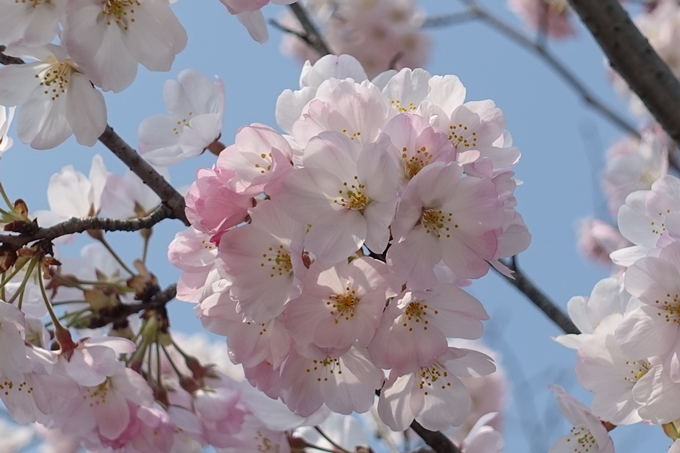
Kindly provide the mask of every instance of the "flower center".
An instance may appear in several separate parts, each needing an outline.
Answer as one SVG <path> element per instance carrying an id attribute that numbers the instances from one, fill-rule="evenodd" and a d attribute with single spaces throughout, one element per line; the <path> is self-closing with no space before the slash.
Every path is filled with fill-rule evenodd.
<path id="1" fill-rule="evenodd" d="M 667 292 L 666 297 L 663 301 L 655 300 L 655 304 L 658 304 L 657 308 L 659 311 L 657 316 L 664 316 L 666 322 L 680 323 L 680 294 L 676 294 L 672 295 Z"/>
<path id="2" fill-rule="evenodd" d="M 264 435 L 259 431 L 257 431 L 254 439 L 257 445 L 257 451 L 262 453 L 266 452 L 279 453 L 279 445 L 273 443 L 269 438 Z"/>
<path id="3" fill-rule="evenodd" d="M 430 163 L 430 159 L 432 158 L 432 154 L 428 152 L 426 147 L 424 146 L 416 150 L 415 155 L 409 157 L 407 153 L 407 147 L 402 148 L 402 153 L 401 157 L 404 162 L 406 175 L 409 180 L 413 178 L 420 170 Z"/>
<path id="4" fill-rule="evenodd" d="M 428 315 L 428 305 L 421 301 L 414 301 L 409 304 L 400 318 L 403 327 L 408 327 L 408 332 L 413 331 L 413 327 L 412 322 L 418 323 L 419 326 L 422 319 L 422 328 L 427 331 L 429 322 L 426 318 Z M 438 310 L 434 310 L 433 313 L 438 314 Z"/>
<path id="5" fill-rule="evenodd" d="M 107 399 L 108 393 L 108 380 L 107 380 L 97 386 L 85 388 L 85 392 L 87 393 L 84 398 L 90 398 L 89 406 L 92 407 L 96 405 L 105 404 Z"/>
<path id="6" fill-rule="evenodd" d="M 339 196 L 332 201 L 338 204 L 344 208 L 351 210 L 363 211 L 369 203 L 368 197 L 363 192 L 366 186 L 358 182 L 358 176 L 354 176 L 354 181 L 351 185 L 347 182 L 343 182 L 344 189 L 338 189 Z"/>
<path id="7" fill-rule="evenodd" d="M 446 238 L 450 238 L 450 228 L 448 225 L 452 220 L 452 212 L 445 213 L 441 210 L 435 209 L 427 209 L 423 211 L 421 219 L 421 224 L 427 233 L 432 233 L 436 238 L 441 238 L 443 233 Z M 459 224 L 453 224 L 454 228 L 458 228 Z"/>
<path id="8" fill-rule="evenodd" d="M 596 441 L 590 430 L 584 425 L 581 425 L 574 427 L 570 430 L 570 434 L 566 441 L 571 442 L 572 439 L 576 441 L 573 445 L 574 449 L 574 453 L 585 453 L 590 451 L 594 449 L 597 445 Z"/>
<path id="9" fill-rule="evenodd" d="M 417 107 L 413 102 L 409 102 L 408 106 L 406 106 L 402 105 L 400 100 L 398 100 L 392 99 L 391 101 L 390 99 L 390 104 L 394 107 L 400 112 L 404 113 L 405 112 L 413 111 L 417 109 Z"/>
<path id="10" fill-rule="evenodd" d="M 335 316 L 335 324 L 339 323 L 339 319 L 349 320 L 355 315 L 354 311 L 360 300 L 356 295 L 356 291 L 347 287 L 345 294 L 334 294 L 329 297 L 330 300 L 326 302 L 326 305 L 331 308 L 330 314 Z"/>
<path id="11" fill-rule="evenodd" d="M 630 369 L 630 376 L 624 376 L 624 380 L 635 383 L 646 374 L 651 366 L 651 362 L 626 361 L 626 365 L 629 365 Z"/>
<path id="12" fill-rule="evenodd" d="M 328 381 L 327 373 L 333 374 L 337 373 L 338 375 L 342 374 L 341 365 L 339 359 L 328 356 L 322 360 L 312 359 L 311 367 L 306 369 L 306 373 L 310 373 L 314 372 L 317 376 L 317 382 Z"/>
<path id="13" fill-rule="evenodd" d="M 464 148 L 466 149 L 471 148 L 475 148 L 477 144 L 477 132 L 468 132 L 468 126 L 466 126 L 461 123 L 457 125 L 449 125 L 449 131 L 448 138 L 457 149 Z"/>
<path id="14" fill-rule="evenodd" d="M 271 270 L 270 277 L 281 276 L 290 276 L 293 271 L 292 261 L 289 253 L 281 243 L 278 248 L 270 247 L 268 249 L 268 253 L 263 253 L 263 257 L 267 260 L 259 265 L 262 267 L 270 266 Z"/>
<path id="15" fill-rule="evenodd" d="M 111 25 L 114 21 L 122 30 L 128 30 L 130 23 L 135 22 L 134 15 L 135 11 L 135 7 L 141 6 L 140 0 L 102 0 L 103 12 L 107 25 Z"/>
<path id="16" fill-rule="evenodd" d="M 68 60 L 60 63 L 54 63 L 47 67 L 47 69 L 40 73 L 35 75 L 35 78 L 41 79 L 40 86 L 44 88 L 44 94 L 50 96 L 54 102 L 60 95 L 65 93 L 68 85 L 71 73 L 75 70 Z"/>
<path id="17" fill-rule="evenodd" d="M 429 395 L 429 389 L 433 388 L 434 384 L 441 379 L 447 382 L 441 382 L 441 388 L 444 389 L 451 386 L 450 382 L 445 378 L 448 378 L 448 372 L 436 363 L 434 365 L 424 368 L 420 368 L 420 379 L 419 388 L 424 391 L 424 395 Z"/>

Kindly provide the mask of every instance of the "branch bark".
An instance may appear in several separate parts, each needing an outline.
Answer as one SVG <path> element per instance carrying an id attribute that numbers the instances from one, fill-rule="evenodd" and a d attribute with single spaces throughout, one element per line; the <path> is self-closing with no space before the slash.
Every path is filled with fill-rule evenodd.
<path id="1" fill-rule="evenodd" d="M 517 264 L 515 258 L 509 263 L 502 263 L 510 268 L 513 272 L 514 279 L 501 274 L 508 282 L 514 286 L 528 298 L 538 308 L 559 327 L 567 334 L 580 334 L 580 331 L 566 314 L 562 311 L 558 305 L 554 302 L 542 291 L 522 272 Z"/>
<path id="2" fill-rule="evenodd" d="M 80 233 L 90 230 L 119 231 L 138 231 L 146 228 L 150 228 L 162 220 L 170 217 L 172 214 L 172 209 L 163 203 L 149 215 L 144 217 L 129 219 L 115 219 L 95 217 L 81 218 L 72 218 L 48 228 L 39 228 L 30 234 L 19 234 L 17 235 L 5 234 L 0 235 L 0 243 L 13 245 L 19 247 L 38 240 L 46 240 L 50 241 L 62 236 L 70 234 Z"/>
<path id="3" fill-rule="evenodd" d="M 601 47 L 613 68 L 622 76 L 670 137 L 680 146 L 680 83 L 631 20 L 628 14 L 617 0 L 569 0 L 569 2 Z"/>
<path id="4" fill-rule="evenodd" d="M 289 4 L 291 10 L 295 15 L 305 31 L 305 35 L 295 34 L 302 39 L 318 53 L 320 57 L 327 55 L 332 53 L 320 34 L 317 28 L 312 22 L 303 6 L 298 3 Z"/>
<path id="5" fill-rule="evenodd" d="M 148 186 L 160 197 L 162 201 L 170 207 L 174 218 L 181 220 L 186 226 L 190 225 L 185 213 L 185 204 L 184 199 L 180 193 L 169 183 L 147 162 L 115 132 L 111 126 L 107 125 L 106 129 L 103 134 L 99 137 L 99 141 L 103 144 L 122 161 Z"/>
<path id="6" fill-rule="evenodd" d="M 463 453 L 456 445 L 451 442 L 451 440 L 442 433 L 438 431 L 431 431 L 424 428 L 424 427 L 414 420 L 410 426 L 425 442 L 428 446 L 438 453 Z"/>

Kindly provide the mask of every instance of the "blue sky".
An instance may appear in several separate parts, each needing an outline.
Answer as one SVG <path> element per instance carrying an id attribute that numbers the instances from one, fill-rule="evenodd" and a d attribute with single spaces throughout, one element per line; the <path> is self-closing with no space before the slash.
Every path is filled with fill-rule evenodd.
<path id="1" fill-rule="evenodd" d="M 505 113 L 508 127 L 523 155 L 515 175 L 525 183 L 517 189 L 518 208 L 534 238 L 529 249 L 519 257 L 519 266 L 556 302 L 564 307 L 573 295 L 588 295 L 596 281 L 607 276 L 607 270 L 588 263 L 575 250 L 577 220 L 588 215 L 606 215 L 603 197 L 595 191 L 605 149 L 624 134 L 585 106 L 573 91 L 535 55 L 518 46 L 479 21 L 430 31 L 433 42 L 432 58 L 426 68 L 433 74 L 456 74 L 466 86 L 469 100 L 493 99 Z M 187 48 L 177 58 L 170 73 L 152 73 L 141 67 L 136 83 L 122 93 L 106 95 L 110 125 L 133 146 L 137 146 L 137 127 L 145 117 L 165 112 L 161 85 L 187 67 L 211 76 L 219 74 L 226 86 L 227 104 L 222 143 L 231 144 L 237 128 L 255 122 L 276 126 L 274 115 L 275 99 L 284 88 L 297 88 L 301 64 L 279 53 L 280 33 L 272 29 L 269 44 L 257 44 L 217 0 L 181 1 L 172 6 L 190 36 Z M 561 332 L 515 289 L 491 273 L 469 288 L 483 303 L 492 317 L 487 324 L 486 344 L 499 350 L 513 386 L 505 433 L 508 452 L 544 453 L 555 439 L 570 429 L 557 416 L 554 401 L 547 387 L 558 382 L 587 403 L 590 396 L 579 388 L 573 373 L 574 354 L 549 339 Z M 73 140 L 52 151 L 36 151 L 17 143 L 0 161 L 0 179 L 12 198 L 24 197 L 32 211 L 48 208 L 45 194 L 49 177 L 68 163 L 87 174 L 94 152 L 103 155 L 109 170 L 122 174 L 125 168 L 101 145 L 84 149 Z M 567 43 L 550 43 L 550 47 L 605 102 L 627 117 L 627 104 L 617 97 L 606 78 L 604 57 L 586 30 L 578 24 L 578 38 Z M 658 427 L 639 426 L 618 428 L 613 432 L 618 452 L 665 451 L 670 444 Z M 164 286 L 177 280 L 179 273 L 166 261 L 167 244 L 182 226 L 178 221 L 166 221 L 154 230 L 149 265 Z M 191 184 L 197 169 L 212 165 L 215 157 L 207 154 L 171 169 L 172 181 L 178 186 Z M 184 331 L 197 331 L 201 328 L 189 304 L 171 303 L 171 327 Z M 129 260 L 139 256 L 142 244 L 123 234 L 112 234 L 112 240 Z M 463 9 L 458 2 L 422 0 L 423 7 L 433 14 Z M 482 3 L 518 28 L 522 26 L 500 0 L 488 0 Z M 264 10 L 266 16 L 275 17 L 283 8 L 268 5 Z M 77 244 L 63 251 L 67 256 L 79 253 Z"/>

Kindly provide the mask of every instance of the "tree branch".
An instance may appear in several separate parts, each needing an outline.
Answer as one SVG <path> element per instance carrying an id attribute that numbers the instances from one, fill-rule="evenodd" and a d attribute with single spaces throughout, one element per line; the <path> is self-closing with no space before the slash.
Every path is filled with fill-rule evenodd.
<path id="1" fill-rule="evenodd" d="M 289 4 L 291 10 L 295 15 L 305 31 L 304 35 L 296 33 L 295 34 L 302 39 L 320 55 L 318 56 L 324 56 L 332 53 L 315 26 L 309 18 L 303 6 L 298 3 Z"/>
<path id="2" fill-rule="evenodd" d="M 414 420 L 410 426 L 425 442 L 429 446 L 437 453 L 462 453 L 462 451 L 455 445 L 451 442 L 451 440 L 442 433 L 438 431 L 431 431 L 426 429 L 416 421 Z"/>
<path id="3" fill-rule="evenodd" d="M 172 284 L 165 289 L 156 293 L 150 300 L 128 305 L 124 304 L 117 305 L 111 309 L 100 310 L 97 314 L 91 318 L 88 327 L 92 329 L 102 327 L 118 321 L 124 320 L 131 315 L 147 309 L 163 309 L 167 303 L 176 297 L 176 284 Z"/>
<path id="4" fill-rule="evenodd" d="M 581 334 L 580 330 L 576 327 L 569 317 L 544 293 L 520 270 L 514 257 L 510 263 L 504 262 L 513 272 L 514 279 L 506 276 L 500 273 L 508 282 L 514 286 L 521 292 L 542 311 L 558 326 L 567 334 Z"/>
<path id="5" fill-rule="evenodd" d="M 186 219 L 184 197 L 171 185 L 149 164 L 113 130 L 111 126 L 107 125 L 103 134 L 99 137 L 99 141 L 103 144 L 128 166 L 136 175 L 160 197 L 162 201 L 170 207 L 172 211 L 172 217 L 180 220 L 187 226 L 191 223 Z M 0 63 L 5 64 L 22 64 L 26 63 L 22 59 L 4 55 L 5 46 L 0 46 Z"/>
<path id="6" fill-rule="evenodd" d="M 96 217 L 80 218 L 72 218 L 48 228 L 38 228 L 36 231 L 29 234 L 20 234 L 16 235 L 6 234 L 0 234 L 0 243 L 20 247 L 34 241 L 41 240 L 46 240 L 50 241 L 62 236 L 70 234 L 79 233 L 89 230 L 120 231 L 138 231 L 146 228 L 150 228 L 162 220 L 172 216 L 172 209 L 165 204 L 161 204 L 149 215 L 145 217 L 126 219 L 116 219 Z"/>
<path id="7" fill-rule="evenodd" d="M 680 82 L 633 23 L 625 10 L 617 0 L 568 0 L 572 7 L 592 34 L 607 57 L 613 69 L 621 75 L 676 144 L 680 145 Z"/>
<path id="8" fill-rule="evenodd" d="M 534 52 L 564 80 L 582 99 L 585 103 L 615 125 L 630 134 L 639 138 L 640 134 L 637 128 L 608 107 L 601 101 L 580 81 L 576 75 L 569 70 L 567 66 L 562 63 L 539 41 L 535 41 L 520 31 L 509 25 L 473 0 L 463 0 L 468 7 L 467 14 L 480 19 L 493 28 L 526 49 Z M 443 26 L 461 22 L 470 19 L 461 12 L 427 19 L 425 23 L 428 26 Z"/>
<path id="9" fill-rule="evenodd" d="M 147 162 L 116 133 L 108 124 L 103 134 L 99 137 L 99 141 L 103 144 L 111 151 L 122 161 L 148 186 L 172 209 L 173 217 L 182 221 L 185 225 L 189 226 L 190 224 L 186 217 L 184 197 L 169 183 Z"/>

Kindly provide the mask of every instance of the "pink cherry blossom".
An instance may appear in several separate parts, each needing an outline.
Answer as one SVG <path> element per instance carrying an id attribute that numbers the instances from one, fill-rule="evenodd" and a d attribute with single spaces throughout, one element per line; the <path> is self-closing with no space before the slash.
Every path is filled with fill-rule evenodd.
<path id="1" fill-rule="evenodd" d="M 354 346 L 348 351 L 337 357 L 326 354 L 317 348 L 306 348 L 306 354 L 310 357 L 305 357 L 294 349 L 285 363 L 281 372 L 282 399 L 287 406 L 298 415 L 305 416 L 311 415 L 325 403 L 331 411 L 347 415 L 353 412 L 362 413 L 368 411 L 373 404 L 376 389 L 380 388 L 384 379 L 383 372 L 372 364 L 365 349 Z"/>
<path id="2" fill-rule="evenodd" d="M 498 250 L 498 233 L 503 223 L 504 215 L 496 186 L 490 179 L 469 176 L 462 179 L 462 168 L 456 163 L 446 164 L 440 162 L 429 165 L 411 180 L 402 197 L 392 227 L 395 244 L 388 251 L 388 261 L 397 276 L 408 281 L 409 288 L 425 289 L 437 283 L 433 268 L 441 259 L 457 276 L 465 278 L 479 278 L 489 270 L 488 260 L 496 259 Z"/>
<path id="3" fill-rule="evenodd" d="M 620 234 L 619 230 L 608 223 L 595 218 L 585 218 L 580 223 L 578 231 L 578 248 L 581 254 L 587 258 L 600 264 L 608 265 L 612 265 L 610 254 L 615 251 L 631 245 L 631 243 Z"/>
<path id="4" fill-rule="evenodd" d="M 515 13 L 521 17 L 527 26 L 533 29 L 540 29 L 549 36 L 556 39 L 562 39 L 574 36 L 575 31 L 571 22 L 569 5 L 566 0 L 509 0 L 509 6 Z"/>
<path id="5" fill-rule="evenodd" d="M 157 194 L 150 189 L 134 172 L 128 170 L 123 177 L 113 173 L 108 174 L 101 202 L 102 206 L 102 210 L 108 217 L 123 219 L 135 217 L 142 217 L 151 213 L 161 202 Z M 166 169 L 157 166 L 156 170 L 168 180 L 169 176 Z"/>
<path id="6" fill-rule="evenodd" d="M 320 260 L 332 263 L 345 259 L 364 245 L 377 253 L 384 251 L 389 239 L 388 227 L 392 221 L 397 200 L 397 172 L 395 164 L 380 145 L 375 144 L 364 147 L 339 132 L 324 132 L 311 140 L 306 148 L 303 160 L 304 168 L 293 171 L 283 181 L 284 192 L 279 196 L 283 209 L 297 220 L 312 226 L 305 238 L 305 248 L 314 254 Z"/>
<path id="7" fill-rule="evenodd" d="M 285 303 L 299 294 L 299 283 L 304 274 L 304 266 L 302 260 L 302 241 L 304 234 L 304 225 L 293 220 L 276 201 L 265 201 L 249 211 L 251 223 L 228 231 L 222 236 L 216 260 L 217 267 L 231 278 L 232 283 L 230 291 L 233 298 L 238 301 L 238 310 L 245 318 L 260 322 L 267 322 L 282 313 Z"/>
<path id="8" fill-rule="evenodd" d="M 176 267 L 182 270 L 177 286 L 177 298 L 189 302 L 198 302 L 210 271 L 214 268 L 215 258 L 217 254 L 217 247 L 209 240 L 211 236 L 192 227 L 178 233 L 168 247 L 168 260 Z"/>
<path id="9" fill-rule="evenodd" d="M 289 143 L 283 136 L 270 127 L 257 123 L 242 128 L 237 132 L 234 145 L 228 147 L 220 153 L 216 166 L 216 170 L 220 175 L 225 174 L 224 182 L 228 187 L 236 192 L 255 196 L 262 192 L 270 196 L 274 196 L 281 192 L 280 183 L 281 179 L 292 170 L 293 152 Z M 221 172 L 222 168 L 227 171 Z"/>
<path id="10" fill-rule="evenodd" d="M 450 284 L 441 284 L 428 291 L 405 291 L 393 299 L 385 310 L 380 327 L 368 348 L 371 357 L 375 364 L 383 368 L 396 370 L 401 375 L 419 368 L 427 368 L 448 349 L 447 337 L 475 339 L 481 337 L 483 329 L 481 321 L 489 318 L 479 301 L 454 285 Z"/>
<path id="11" fill-rule="evenodd" d="M 472 428 L 461 444 L 461 451 L 464 453 L 501 453 L 505 448 L 505 444 L 503 440 L 502 434 L 488 424 L 499 415 L 492 412 L 480 417 L 476 424 Z"/>
<path id="12" fill-rule="evenodd" d="M 224 185 L 214 170 L 202 169 L 197 174 L 197 180 L 191 186 L 186 195 L 186 213 L 189 220 L 194 227 L 203 232 L 211 235 L 218 242 L 221 235 L 228 229 L 244 221 L 247 215 L 247 209 L 253 205 L 251 196 L 247 196 L 234 192 Z"/>
<path id="13" fill-rule="evenodd" d="M 393 370 L 381 392 L 378 404 L 378 412 L 382 421 L 394 431 L 405 431 L 414 419 L 427 429 L 436 431 L 460 425 L 466 420 L 471 406 L 470 395 L 459 378 L 491 374 L 495 369 L 493 362 L 484 354 L 466 349 L 448 348 L 446 352 L 440 355 L 435 363 L 430 366 L 420 368 L 414 372 L 403 375 Z"/>
<path id="14" fill-rule="evenodd" d="M 383 263 L 368 257 L 356 258 L 349 263 L 341 262 L 332 266 L 316 262 L 312 264 L 303 283 L 302 295 L 290 301 L 284 312 L 285 325 L 298 344 L 313 344 L 322 348 L 333 348 L 340 353 L 348 350 L 355 342 L 362 347 L 368 346 L 378 327 L 387 298 L 395 294 L 384 276 L 388 270 Z"/>

